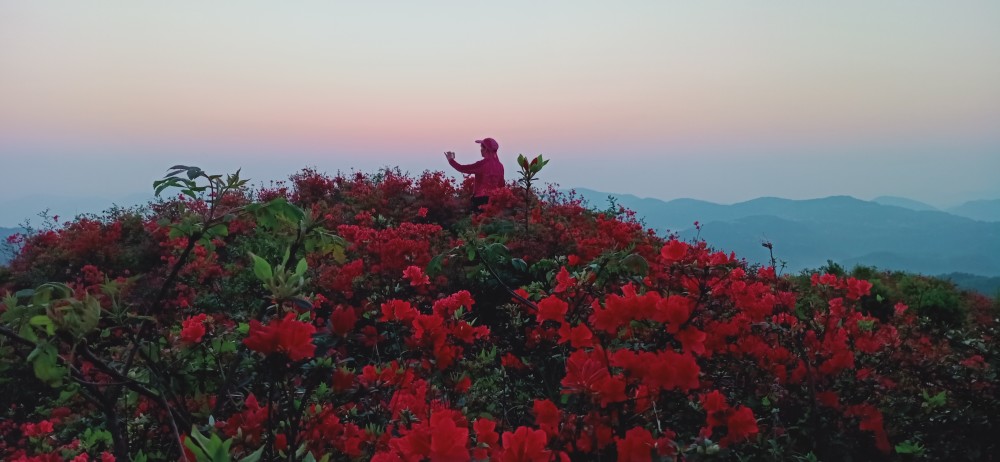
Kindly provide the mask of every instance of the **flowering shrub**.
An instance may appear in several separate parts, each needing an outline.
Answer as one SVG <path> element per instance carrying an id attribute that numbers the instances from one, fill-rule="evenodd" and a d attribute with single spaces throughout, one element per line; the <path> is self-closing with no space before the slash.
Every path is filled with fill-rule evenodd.
<path id="1" fill-rule="evenodd" d="M 796 277 L 779 277 L 771 267 L 754 267 L 705 243 L 658 236 L 624 210 L 593 211 L 572 195 L 534 191 L 530 181 L 511 184 L 474 217 L 466 215 L 468 187 L 433 171 L 414 178 L 393 170 L 333 176 L 306 169 L 284 183 L 250 192 L 239 175 L 212 176 L 195 167 L 177 166 L 155 188 L 179 196 L 150 205 L 149 210 L 73 221 L 58 229 L 16 238 L 21 248 L 0 288 L 0 379 L 5 391 L 0 400 L 0 454 L 6 460 L 277 460 L 478 461 L 786 459 L 882 460 L 912 458 L 990 460 L 996 452 L 997 379 L 996 307 L 988 300 L 934 287 L 933 303 L 920 304 L 920 285 L 875 272 L 849 275 L 833 268 Z M 524 160 L 522 167 L 534 177 L 545 163 Z M 954 297 L 962 309 L 935 306 Z"/>

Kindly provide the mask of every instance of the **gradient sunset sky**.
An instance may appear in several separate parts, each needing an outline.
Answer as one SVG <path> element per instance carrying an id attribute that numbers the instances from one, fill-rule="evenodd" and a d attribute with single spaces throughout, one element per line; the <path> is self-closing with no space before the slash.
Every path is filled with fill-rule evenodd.
<path id="1" fill-rule="evenodd" d="M 330 173 L 398 165 L 406 171 L 448 170 L 442 151 L 455 150 L 461 163 L 478 159 L 476 138 L 496 137 L 511 180 L 518 152 L 553 159 L 540 178 L 565 188 L 580 187 L 666 199 L 689 197 L 728 203 L 764 196 L 808 198 L 845 194 L 865 199 L 894 194 L 945 206 L 970 199 L 1000 199 L 1000 1 L 839 1 L 835 2 L 739 1 L 506 1 L 335 1 L 0 1 L 0 196 L 7 200 L 40 193 L 117 197 L 151 190 L 151 184 L 173 164 L 193 164 L 222 174 L 239 168 L 256 181 L 280 179 L 309 165 Z"/>

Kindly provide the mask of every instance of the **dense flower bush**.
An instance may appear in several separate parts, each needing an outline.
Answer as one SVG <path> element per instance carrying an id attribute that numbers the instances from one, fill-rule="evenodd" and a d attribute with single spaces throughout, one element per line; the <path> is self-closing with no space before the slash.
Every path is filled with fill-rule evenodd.
<path id="1" fill-rule="evenodd" d="M 933 285 L 933 294 L 921 289 L 920 279 L 899 280 L 886 273 L 848 274 L 836 267 L 794 277 L 780 277 L 772 267 L 755 267 L 706 244 L 655 235 L 626 210 L 591 210 L 575 196 L 536 190 L 531 181 L 546 162 L 521 159 L 522 180 L 497 194 L 481 214 L 468 216 L 469 181 L 458 183 L 435 171 L 412 177 L 394 170 L 331 177 L 307 168 L 286 182 L 251 191 L 238 175 L 218 176 L 180 165 L 155 186 L 164 198 L 145 209 L 82 219 L 13 239 L 20 249 L 0 281 L 0 382 L 0 454 L 6 460 L 252 460 L 501 461 L 604 460 L 993 460 L 997 447 L 997 308 L 993 301 Z"/>

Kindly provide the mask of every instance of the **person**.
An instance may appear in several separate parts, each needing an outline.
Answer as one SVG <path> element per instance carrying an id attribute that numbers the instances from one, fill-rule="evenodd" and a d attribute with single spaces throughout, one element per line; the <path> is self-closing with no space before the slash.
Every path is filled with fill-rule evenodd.
<path id="1" fill-rule="evenodd" d="M 493 190 L 504 186 L 504 168 L 498 157 L 499 146 L 496 140 L 490 137 L 475 141 L 480 145 L 480 151 L 482 159 L 472 164 L 467 165 L 459 164 L 455 159 L 455 153 L 450 151 L 444 153 L 452 167 L 464 174 L 474 174 L 474 185 L 472 203 L 472 211 L 477 212 L 481 211 L 481 207 L 488 203 L 489 197 Z"/>

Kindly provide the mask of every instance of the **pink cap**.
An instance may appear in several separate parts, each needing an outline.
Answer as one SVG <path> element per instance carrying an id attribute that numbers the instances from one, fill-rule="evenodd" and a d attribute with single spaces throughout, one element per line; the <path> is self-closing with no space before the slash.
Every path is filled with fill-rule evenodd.
<path id="1" fill-rule="evenodd" d="M 494 152 L 498 150 L 499 146 L 496 140 L 492 138 L 485 138 L 474 142 L 479 143 L 484 147 L 485 147 L 490 151 L 494 151 Z"/>

